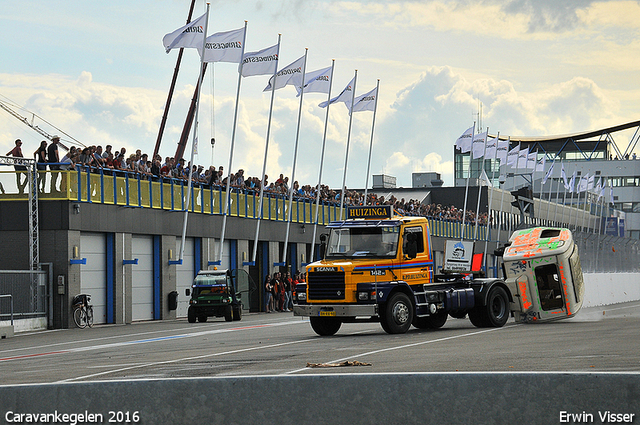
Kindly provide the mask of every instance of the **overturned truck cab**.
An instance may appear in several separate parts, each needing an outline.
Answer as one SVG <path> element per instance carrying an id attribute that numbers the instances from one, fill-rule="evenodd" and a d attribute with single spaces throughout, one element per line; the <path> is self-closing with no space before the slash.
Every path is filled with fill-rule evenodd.
<path id="1" fill-rule="evenodd" d="M 577 248 L 570 230 L 562 228 L 537 227 L 515 231 L 503 250 L 503 271 L 507 285 L 514 296 L 510 308 L 517 322 L 542 322 L 572 317 L 581 309 L 584 297 L 584 281 Z"/>

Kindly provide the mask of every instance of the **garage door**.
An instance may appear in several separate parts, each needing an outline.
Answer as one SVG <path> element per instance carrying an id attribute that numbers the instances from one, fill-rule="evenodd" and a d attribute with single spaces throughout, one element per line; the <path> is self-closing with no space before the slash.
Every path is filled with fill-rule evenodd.
<path id="1" fill-rule="evenodd" d="M 132 271 L 132 321 L 153 320 L 153 236 L 132 235 L 132 259 L 138 259 L 138 264 L 131 265 Z"/>
<path id="2" fill-rule="evenodd" d="M 81 292 L 91 295 L 91 304 L 93 305 L 94 317 L 94 323 L 99 324 L 106 323 L 107 312 L 106 299 L 106 239 L 104 234 L 81 233 L 80 246 L 81 258 L 86 258 L 86 264 L 80 267 L 80 276 L 81 280 L 80 284 Z"/>
<path id="3" fill-rule="evenodd" d="M 185 294 L 185 290 L 191 287 L 195 274 L 194 243 L 194 238 L 186 238 L 182 264 L 176 265 L 176 290 L 178 293 L 178 304 L 176 313 L 176 317 L 187 317 L 188 302 L 189 298 Z M 181 243 L 181 238 L 176 238 L 176 253 L 179 258 Z"/>

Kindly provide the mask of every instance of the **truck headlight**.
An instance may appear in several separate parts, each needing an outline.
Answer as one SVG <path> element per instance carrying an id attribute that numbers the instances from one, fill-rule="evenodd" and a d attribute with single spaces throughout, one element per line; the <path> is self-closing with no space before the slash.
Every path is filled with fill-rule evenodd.
<path id="1" fill-rule="evenodd" d="M 297 299 L 301 301 L 306 301 L 306 294 L 305 292 L 301 292 L 297 294 Z"/>

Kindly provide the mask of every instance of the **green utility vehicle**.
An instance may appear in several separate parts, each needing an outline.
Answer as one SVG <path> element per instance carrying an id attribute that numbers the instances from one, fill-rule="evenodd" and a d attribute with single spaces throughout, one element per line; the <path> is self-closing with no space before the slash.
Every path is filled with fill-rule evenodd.
<path id="1" fill-rule="evenodd" d="M 188 311 L 187 315 L 189 323 L 202 322 L 206 322 L 208 317 L 224 317 L 226 321 L 237 321 L 241 320 L 242 314 L 242 308 L 241 293 L 236 290 L 236 278 L 231 270 L 200 270 L 195 278 L 191 288 L 186 289 L 186 295 L 190 297 Z"/>

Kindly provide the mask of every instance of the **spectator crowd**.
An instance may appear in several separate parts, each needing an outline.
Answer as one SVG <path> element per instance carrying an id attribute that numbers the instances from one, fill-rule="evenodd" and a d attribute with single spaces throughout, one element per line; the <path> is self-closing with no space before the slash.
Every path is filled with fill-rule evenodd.
<path id="1" fill-rule="evenodd" d="M 223 166 L 216 167 L 212 165 L 207 168 L 201 165 L 191 165 L 182 158 L 177 160 L 171 157 L 162 158 L 159 154 L 152 158 L 139 149 L 127 155 L 127 149 L 123 147 L 114 151 L 112 145 L 77 148 L 73 146 L 61 158 L 58 151 L 59 137 L 54 135 L 50 144 L 43 140 L 34 154 L 39 170 L 46 170 L 47 164 L 51 170 L 87 170 L 108 175 L 128 173 L 146 180 L 172 179 L 184 182 L 188 182 L 190 166 L 193 186 L 217 188 L 226 188 L 228 178 L 233 190 L 253 194 L 259 193 L 263 183 L 266 196 L 277 196 L 288 198 L 292 190 L 294 199 L 315 201 L 317 194 L 316 190 L 320 190 L 320 201 L 335 205 L 341 203 L 342 191 L 332 189 L 325 185 L 301 185 L 295 180 L 291 186 L 289 179 L 281 173 L 275 181 L 270 182 L 267 174 L 262 181 L 259 177 L 246 176 L 243 169 L 225 176 Z M 416 199 L 398 199 L 391 194 L 386 198 L 373 193 L 368 193 L 366 201 L 363 193 L 345 188 L 344 205 L 391 205 L 401 215 L 423 216 L 458 222 L 463 221 L 463 211 L 453 205 L 425 204 Z M 19 138 L 15 143 L 16 147 L 7 154 L 16 157 L 22 157 L 21 142 Z M 467 210 L 464 221 L 471 224 L 477 223 L 475 211 Z M 478 217 L 478 223 L 482 225 L 487 223 L 487 213 L 481 213 Z"/>

